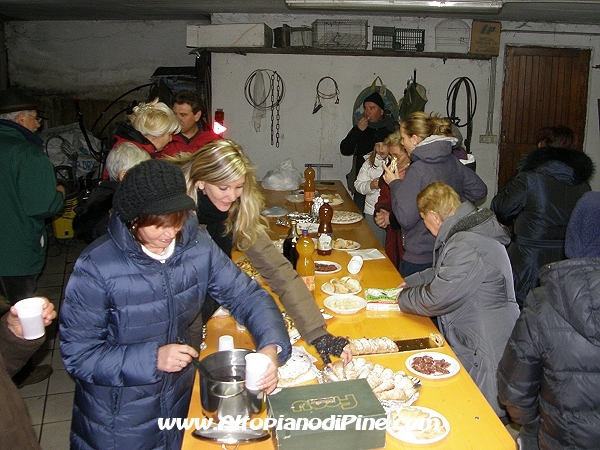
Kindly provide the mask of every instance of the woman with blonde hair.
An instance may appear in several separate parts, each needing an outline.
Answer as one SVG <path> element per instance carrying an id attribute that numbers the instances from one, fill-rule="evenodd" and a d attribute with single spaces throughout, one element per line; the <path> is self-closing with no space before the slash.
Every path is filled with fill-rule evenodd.
<path id="1" fill-rule="evenodd" d="M 452 125 L 450 121 L 437 115 L 430 115 L 423 112 L 416 112 L 407 116 L 402 120 L 400 128 L 402 143 L 412 162 L 410 168 L 403 179 L 395 172 L 386 168 L 384 178 L 390 187 L 393 212 L 403 231 L 405 253 L 399 268 L 404 277 L 431 267 L 433 259 L 433 249 L 435 238 L 429 233 L 420 217 L 416 201 L 417 195 L 424 187 L 434 181 L 441 181 L 451 186 L 458 194 L 462 201 L 478 202 L 487 196 L 487 186 L 474 171 L 464 166 L 453 153 L 453 146 L 458 140 L 452 135 Z"/>
<path id="2" fill-rule="evenodd" d="M 141 103 L 133 108 L 133 112 L 127 116 L 128 122 L 118 127 L 115 133 L 115 141 L 113 148 L 124 142 L 130 142 L 149 153 L 152 158 L 159 157 L 160 153 L 164 148 L 172 139 L 172 135 L 179 132 L 181 128 L 179 121 L 170 107 L 156 98 L 152 101 L 147 103 Z"/>
<path id="3" fill-rule="evenodd" d="M 506 410 L 499 404 L 496 371 L 513 327 L 519 315 L 519 309 L 515 299 L 511 267 L 505 247 L 510 241 L 509 231 L 498 222 L 493 212 L 488 209 L 479 209 L 469 201 L 461 203 L 459 195 L 451 186 L 441 182 L 433 182 L 417 195 L 418 209 L 424 225 L 434 238 L 436 255 L 432 268 L 414 274 L 405 278 L 404 288 L 398 296 L 398 302 L 402 312 L 437 318 L 439 328 L 467 371 L 501 419 L 507 421 Z"/>
<path id="4" fill-rule="evenodd" d="M 177 158 L 169 159 L 181 167 L 187 181 L 188 193 L 196 202 L 199 223 L 204 225 L 219 247 L 230 257 L 234 247 L 243 252 L 280 300 L 285 309 L 294 321 L 302 337 L 316 348 L 325 363 L 330 363 L 329 355 L 341 356 L 347 362 L 350 358 L 348 342 L 345 338 L 331 336 L 325 329 L 325 322 L 312 296 L 303 281 L 286 258 L 276 249 L 267 233 L 267 223 L 260 213 L 264 205 L 264 199 L 257 186 L 254 167 L 239 145 L 230 140 L 218 139 L 209 143 L 193 154 L 183 153 Z M 215 302 L 208 306 L 203 306 L 202 323 L 206 322 L 219 306 Z M 192 333 L 197 336 L 197 322 Z"/>

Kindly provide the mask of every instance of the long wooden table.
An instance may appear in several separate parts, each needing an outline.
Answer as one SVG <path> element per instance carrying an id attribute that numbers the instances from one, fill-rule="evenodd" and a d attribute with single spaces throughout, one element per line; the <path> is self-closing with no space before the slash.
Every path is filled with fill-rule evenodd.
<path id="1" fill-rule="evenodd" d="M 446 438 L 434 444 L 415 445 L 402 442 L 387 434 L 385 449 L 468 449 L 513 450 L 517 445 L 462 366 L 459 373 L 453 377 L 441 380 L 429 380 L 422 377 L 422 385 L 416 405 L 430 408 L 444 415 L 450 423 L 450 432 Z M 395 340 L 428 336 L 437 330 L 429 318 L 399 312 L 363 311 L 353 315 L 336 315 L 327 322 L 327 328 L 332 334 L 346 336 L 353 338 L 386 336 Z M 371 287 L 381 288 L 396 287 L 402 282 L 402 278 L 389 259 L 365 260 L 362 270 L 355 277 L 360 280 L 363 289 Z M 207 325 L 207 349 L 200 358 L 217 350 L 218 336 L 225 334 L 234 336 L 236 348 L 254 348 L 254 344 L 248 332 L 237 330 L 233 318 L 212 318 Z M 351 239 L 360 243 L 362 248 L 376 248 L 384 252 L 368 225 L 363 220 L 354 224 L 333 226 L 334 238 Z M 357 212 L 357 208 L 339 180 L 329 184 L 316 184 L 319 192 L 340 194 L 344 203 L 333 208 Z M 404 352 L 395 354 L 366 357 L 393 370 L 406 370 L 405 363 L 407 358 L 416 352 Z M 264 191 L 267 206 L 283 206 L 289 211 L 303 212 L 303 204 L 287 202 L 285 198 L 290 192 Z M 314 259 L 334 261 L 342 265 L 342 272 L 335 273 L 335 277 L 349 275 L 346 269 L 350 256 L 346 251 L 334 250 L 330 256 L 320 256 L 314 253 Z M 221 445 L 198 440 L 187 430 L 184 438 L 183 449 L 220 449 Z M 196 379 L 188 417 L 203 417 L 199 397 L 199 384 Z M 315 299 L 321 309 L 326 295 L 319 287 L 333 275 L 317 275 Z M 288 228 L 276 225 L 276 219 L 270 219 L 270 235 L 274 239 L 285 238 Z M 274 450 L 274 441 L 268 440 L 259 443 L 243 445 L 249 450 Z M 446 344 L 441 348 L 434 351 L 457 358 L 451 348 Z M 301 339 L 296 345 L 303 345 L 313 356 L 318 356 L 313 347 Z M 234 260 L 242 254 L 233 255 Z"/>

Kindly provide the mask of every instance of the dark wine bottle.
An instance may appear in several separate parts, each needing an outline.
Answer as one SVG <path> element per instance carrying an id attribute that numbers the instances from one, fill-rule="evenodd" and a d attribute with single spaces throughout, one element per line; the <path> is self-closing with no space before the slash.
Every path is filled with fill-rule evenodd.
<path id="1" fill-rule="evenodd" d="M 286 238 L 283 243 L 283 254 L 290 262 L 295 270 L 298 258 L 298 253 L 296 247 L 296 243 L 299 237 L 297 231 L 297 225 L 296 221 L 292 220 L 288 234 Z"/>

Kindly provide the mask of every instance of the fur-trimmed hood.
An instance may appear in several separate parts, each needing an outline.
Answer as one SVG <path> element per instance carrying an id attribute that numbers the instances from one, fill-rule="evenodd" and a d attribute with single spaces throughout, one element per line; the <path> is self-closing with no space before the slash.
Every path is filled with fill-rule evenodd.
<path id="1" fill-rule="evenodd" d="M 538 171 L 543 172 L 558 179 L 566 181 L 569 185 L 575 185 L 588 181 L 595 171 L 594 165 L 590 157 L 581 151 L 570 149 L 551 147 L 544 147 L 535 149 L 527 154 L 519 164 L 519 172 L 528 171 Z"/>

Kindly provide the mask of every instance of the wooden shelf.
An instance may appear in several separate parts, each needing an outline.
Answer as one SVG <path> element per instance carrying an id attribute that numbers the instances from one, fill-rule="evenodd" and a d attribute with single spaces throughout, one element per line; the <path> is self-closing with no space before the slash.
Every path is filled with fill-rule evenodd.
<path id="1" fill-rule="evenodd" d="M 326 49 L 310 47 L 291 47 L 275 48 L 253 47 L 247 48 L 213 47 L 207 48 L 195 48 L 189 52 L 200 52 L 204 50 L 216 53 L 233 53 L 243 55 L 253 53 L 253 54 L 306 55 L 350 56 L 398 57 L 422 58 L 455 59 L 488 60 L 493 56 L 467 53 L 427 52 L 416 52 L 385 50 L 379 49 L 373 50 L 341 49 Z"/>

